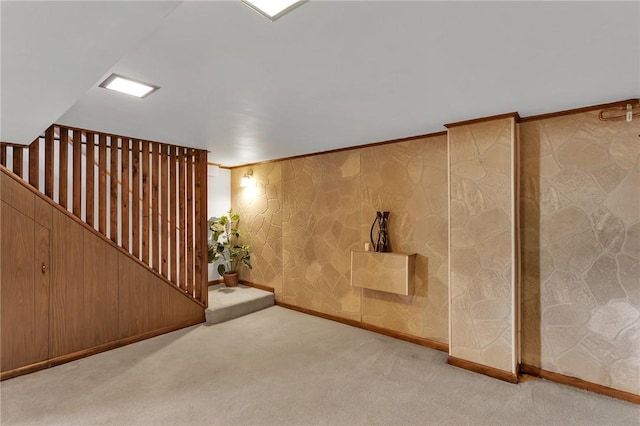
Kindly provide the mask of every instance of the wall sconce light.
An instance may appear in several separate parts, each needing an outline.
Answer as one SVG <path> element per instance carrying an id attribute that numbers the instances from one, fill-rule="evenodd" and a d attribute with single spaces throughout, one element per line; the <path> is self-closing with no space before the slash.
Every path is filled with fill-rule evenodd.
<path id="1" fill-rule="evenodd" d="M 253 177 L 253 174 L 252 170 L 248 170 L 248 171 L 244 173 L 241 179 L 240 184 L 241 187 L 250 187 L 255 185 L 255 181 Z"/>

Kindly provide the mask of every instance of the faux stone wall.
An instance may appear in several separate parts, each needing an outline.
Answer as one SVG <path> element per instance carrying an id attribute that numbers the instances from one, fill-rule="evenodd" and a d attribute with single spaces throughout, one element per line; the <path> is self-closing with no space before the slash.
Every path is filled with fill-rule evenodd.
<path id="1" fill-rule="evenodd" d="M 283 217 L 284 279 L 282 300 L 286 303 L 354 320 L 360 320 L 360 289 L 350 287 L 350 250 L 361 246 L 359 232 L 359 214 L 360 196 L 359 192 L 360 156 L 358 152 L 348 151 L 285 161 L 282 165 L 283 173 L 284 213 Z"/>
<path id="2" fill-rule="evenodd" d="M 232 201 L 232 207 L 241 217 L 239 228 L 242 233 L 242 241 L 251 245 L 252 269 L 241 268 L 241 279 L 252 282 L 273 287 L 277 295 L 282 293 L 282 190 L 281 163 L 270 163 L 251 167 L 233 169 L 231 175 Z M 241 176 L 250 170 L 253 174 L 255 186 L 249 187 L 240 187 Z"/>
<path id="3" fill-rule="evenodd" d="M 522 286 L 523 363 L 640 395 L 640 119 L 631 122 L 599 122 L 596 111 L 592 112 L 521 123 L 521 188 Z"/>
<path id="4" fill-rule="evenodd" d="M 450 193 L 451 255 L 450 267 L 451 305 L 451 321 L 450 354 L 454 357 L 514 373 L 517 350 L 514 334 L 516 327 L 516 318 L 513 309 L 517 294 L 516 283 L 512 276 L 515 255 L 512 241 L 515 230 L 515 202 L 512 192 L 514 181 L 512 166 L 516 138 L 514 118 L 506 118 L 449 128 Z"/>
<path id="5" fill-rule="evenodd" d="M 389 232 L 392 250 L 409 254 L 416 253 L 415 295 L 403 296 L 367 290 L 362 291 L 362 320 L 367 323 L 443 342 L 448 342 L 448 232 L 447 179 L 447 140 L 446 135 L 369 148 L 361 150 L 361 232 L 360 241 L 369 241 L 370 227 L 377 211 L 390 211 Z"/>
<path id="6" fill-rule="evenodd" d="M 241 228 L 252 247 L 253 271 L 242 271 L 242 278 L 260 284 L 274 286 L 279 301 L 325 313 L 443 342 L 448 342 L 448 312 L 447 157 L 446 135 L 423 139 L 308 157 L 232 170 L 232 207 L 242 215 Z M 362 249 L 365 242 L 369 242 L 369 230 L 377 210 L 391 210 L 390 227 L 391 244 L 394 251 L 416 254 L 415 295 L 401 296 L 350 287 L 350 253 L 352 249 Z M 256 189 L 239 187 L 240 176 L 250 168 L 258 182 Z"/>

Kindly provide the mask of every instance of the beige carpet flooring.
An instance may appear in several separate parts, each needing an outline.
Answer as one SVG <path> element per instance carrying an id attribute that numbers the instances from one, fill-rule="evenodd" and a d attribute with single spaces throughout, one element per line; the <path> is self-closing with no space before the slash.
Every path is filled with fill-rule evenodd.
<path id="1" fill-rule="evenodd" d="M 278 307 L 271 307 L 250 315 L 212 326 L 195 326 L 53 368 L 1 382 L 1 425 L 86 425 L 101 424 L 124 425 L 334 425 L 585 425 L 640 424 L 640 406 L 543 380 L 531 380 L 516 386 L 447 365 L 446 354 L 370 332 Z"/>

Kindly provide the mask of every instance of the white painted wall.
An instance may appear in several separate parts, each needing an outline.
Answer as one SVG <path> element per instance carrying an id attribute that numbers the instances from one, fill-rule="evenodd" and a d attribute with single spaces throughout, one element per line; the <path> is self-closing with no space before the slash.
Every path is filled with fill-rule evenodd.
<path id="1" fill-rule="evenodd" d="M 224 169 L 209 165 L 208 170 L 207 188 L 208 192 L 207 197 L 208 202 L 207 205 L 208 218 L 221 216 L 226 214 L 230 208 L 231 204 L 230 194 L 231 174 L 229 169 Z M 217 263 L 209 264 L 208 277 L 209 281 L 215 280 L 221 278 L 217 271 Z"/>

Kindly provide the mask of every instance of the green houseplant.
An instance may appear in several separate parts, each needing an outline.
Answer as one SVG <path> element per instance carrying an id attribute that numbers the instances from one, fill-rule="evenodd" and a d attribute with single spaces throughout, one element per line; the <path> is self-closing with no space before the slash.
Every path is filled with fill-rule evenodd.
<path id="1" fill-rule="evenodd" d="M 251 269 L 250 246 L 239 243 L 240 234 L 238 226 L 241 217 L 230 208 L 228 215 L 210 218 L 208 222 L 209 228 L 212 232 L 208 244 L 208 259 L 209 263 L 220 261 L 217 270 L 222 277 L 226 286 L 231 287 L 237 286 L 239 279 L 239 267 L 245 266 Z"/>

